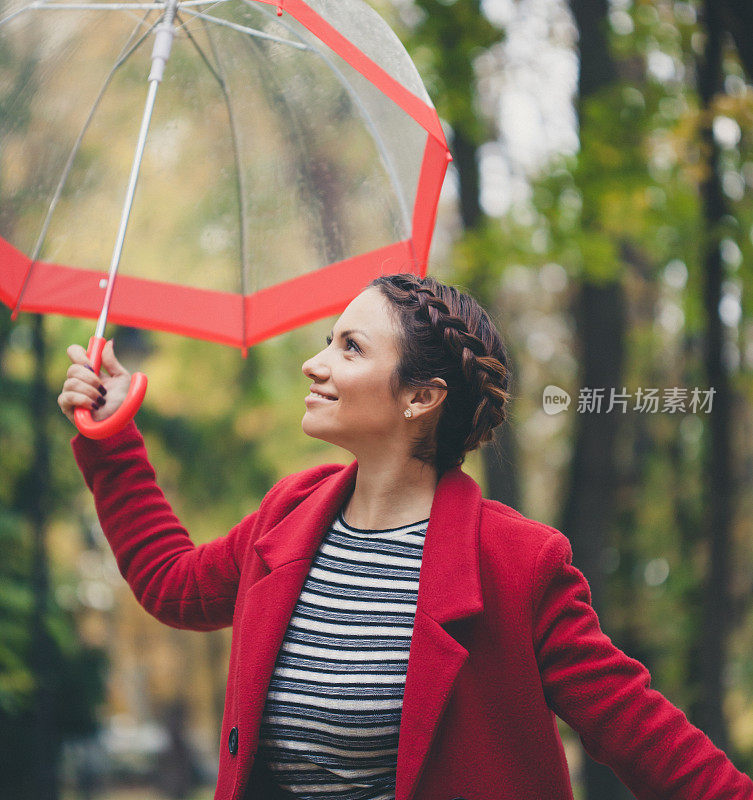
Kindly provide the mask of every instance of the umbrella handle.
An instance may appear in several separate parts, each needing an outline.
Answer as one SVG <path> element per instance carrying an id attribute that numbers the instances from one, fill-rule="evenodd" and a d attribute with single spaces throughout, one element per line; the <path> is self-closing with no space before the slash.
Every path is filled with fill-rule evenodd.
<path id="1" fill-rule="evenodd" d="M 147 377 L 143 373 L 137 372 L 132 375 L 128 392 L 124 401 L 111 416 L 101 421 L 94 421 L 90 409 L 82 407 L 75 408 L 74 419 L 77 429 L 85 436 L 92 439 L 104 439 L 120 431 L 134 416 L 138 410 L 145 396 L 147 385 Z M 87 355 L 95 372 L 99 375 L 101 364 L 102 351 L 107 341 L 102 337 L 95 336 L 90 339 Z"/>

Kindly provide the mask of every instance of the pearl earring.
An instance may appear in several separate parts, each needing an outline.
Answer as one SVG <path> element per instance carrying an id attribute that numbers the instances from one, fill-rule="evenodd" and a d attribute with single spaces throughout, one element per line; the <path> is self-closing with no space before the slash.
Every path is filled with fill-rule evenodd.
<path id="1" fill-rule="evenodd" d="M 412 410 L 408 408 L 409 409 L 405 409 L 404 414 L 405 417 L 407 418 L 411 418 L 413 415 Z"/>

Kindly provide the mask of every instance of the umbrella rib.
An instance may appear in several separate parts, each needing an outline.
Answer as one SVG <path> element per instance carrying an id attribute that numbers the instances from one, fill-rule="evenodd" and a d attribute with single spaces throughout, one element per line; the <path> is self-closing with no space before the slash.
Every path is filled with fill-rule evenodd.
<path id="1" fill-rule="evenodd" d="M 43 10 L 164 10 L 164 4 L 160 3 L 128 3 L 34 3 L 27 7 L 27 10 L 34 10 L 38 11 Z"/>
<path id="2" fill-rule="evenodd" d="M 226 2 L 230 2 L 232 0 L 187 0 L 187 2 L 182 2 L 179 0 L 179 7 L 182 8 L 191 6 L 202 5 L 208 6 L 203 11 L 205 13 L 211 10 L 216 6 Z M 187 26 L 188 22 L 183 22 L 175 26 L 176 33 L 180 30 Z"/>
<path id="3" fill-rule="evenodd" d="M 31 10 L 31 6 L 24 6 L 12 12 L 5 17 L 0 20 L 0 26 L 12 20 L 21 14 L 30 10 Z"/>
<path id="4" fill-rule="evenodd" d="M 32 10 L 156 10 L 165 11 L 165 2 L 87 2 L 46 2 L 39 0 L 13 12 L 7 17 L 0 21 L 0 25 L 16 16 L 22 12 Z M 217 5 L 231 0 L 184 0 L 179 4 L 183 8 L 190 6 Z"/>
<path id="5" fill-rule="evenodd" d="M 140 46 L 159 22 L 159 19 L 154 23 L 131 45 L 134 37 L 146 19 L 147 13 L 134 29 L 123 47 L 121 53 L 105 79 L 73 146 L 50 204 L 38 238 L 31 255 L 29 268 L 18 296 L 13 312 L 13 316 L 17 315 L 32 272 L 41 252 L 51 221 L 52 216 L 62 195 L 63 190 L 72 169 L 73 162 L 80 148 L 84 136 L 103 97 L 115 73 Z"/>
<path id="6" fill-rule="evenodd" d="M 386 171 L 398 200 L 405 228 L 404 235 L 409 238 L 411 230 L 410 219 L 405 198 L 397 176 L 395 166 L 377 129 L 372 117 L 358 96 L 353 90 L 342 72 L 324 53 L 319 52 L 320 57 L 327 63 L 346 89 L 361 112 L 365 122 L 373 137 L 382 156 Z"/>
<path id="7" fill-rule="evenodd" d="M 316 54 L 327 64 L 350 97 L 360 112 L 365 124 L 369 130 L 381 155 L 385 169 L 399 203 L 401 214 L 405 228 L 405 236 L 409 239 L 411 231 L 411 224 L 405 197 L 397 177 L 397 173 L 393 162 L 378 131 L 371 115 L 351 86 L 343 73 L 321 48 L 314 45 L 304 43 L 307 49 Z M 300 34 L 284 21 L 274 16 L 272 12 L 264 8 L 258 7 L 259 12 L 268 16 L 287 29 L 293 35 L 300 39 Z M 251 5 L 251 0 L 242 0 L 245 4 L 257 8 Z"/>
<path id="8" fill-rule="evenodd" d="M 190 9 L 186 9 L 181 5 L 182 9 L 192 16 L 223 26 L 227 27 L 250 36 L 287 45 L 299 50 L 311 50 L 312 48 L 305 43 L 300 43 L 265 33 L 256 29 L 245 26 L 220 18 Z"/>
<path id="9" fill-rule="evenodd" d="M 291 143 L 297 145 L 303 157 L 298 165 L 307 188 L 312 198 L 318 200 L 316 181 L 311 172 L 310 165 L 312 158 L 310 150 L 297 107 L 290 106 L 284 101 L 280 103 L 281 112 L 286 115 L 287 130 L 291 131 Z M 272 104 L 276 103 L 285 95 L 277 72 L 269 68 L 268 62 L 262 57 L 259 61 L 259 68 L 264 70 L 265 76 L 260 82 L 260 86 Z M 316 204 L 318 211 L 317 216 L 321 238 L 329 262 L 343 259 L 341 242 L 333 241 L 325 220 L 321 202 L 312 204 L 312 208 Z M 274 97 L 270 93 L 270 87 L 274 87 Z M 255 42 L 254 47 L 259 48 L 259 44 Z"/>
<path id="10" fill-rule="evenodd" d="M 229 119 L 233 151 L 236 167 L 239 216 L 239 226 L 241 261 L 241 291 L 244 297 L 248 295 L 248 270 L 249 266 L 248 249 L 248 243 L 245 228 L 245 221 L 247 217 L 247 195 L 243 173 L 241 166 L 238 145 L 238 132 L 233 108 L 227 86 L 220 59 L 209 30 L 206 20 L 203 20 L 205 32 L 217 67 L 215 68 L 188 28 L 184 26 L 186 34 L 204 62 L 217 81 L 224 97 Z M 248 330 L 245 298 L 242 307 L 243 346 L 245 351 Z"/>

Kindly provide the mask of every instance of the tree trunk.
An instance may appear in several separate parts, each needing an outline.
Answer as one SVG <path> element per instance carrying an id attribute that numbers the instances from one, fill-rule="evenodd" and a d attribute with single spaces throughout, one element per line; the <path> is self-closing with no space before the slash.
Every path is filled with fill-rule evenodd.
<path id="1" fill-rule="evenodd" d="M 615 493 L 616 485 L 615 446 L 621 414 L 618 410 L 607 413 L 610 386 L 621 392 L 625 321 L 624 298 L 621 286 L 615 282 L 597 286 L 586 281 L 581 286 L 575 311 L 578 338 L 582 348 L 582 374 L 580 385 L 592 389 L 606 388 L 600 411 L 585 411 L 577 415 L 575 438 L 568 489 L 560 527 L 569 537 L 573 547 L 573 562 L 585 575 L 591 588 L 592 602 L 597 612 L 603 608 L 604 592 L 603 552 L 606 544 L 606 535 L 615 522 Z M 589 758 L 585 761 L 585 779 L 586 795 L 589 800 L 616 800 L 633 797 L 610 768 Z"/>
<path id="2" fill-rule="evenodd" d="M 50 491 L 50 449 L 48 429 L 48 396 L 45 373 L 46 357 L 43 318 L 36 315 L 33 325 L 33 347 L 35 362 L 30 411 L 34 428 L 34 458 L 32 470 L 33 479 L 28 482 L 29 497 L 27 506 L 30 510 L 33 538 L 32 569 L 33 608 L 31 622 L 31 664 L 36 684 L 33 713 L 36 745 L 40 754 L 34 776 L 34 796 L 36 800 L 57 800 L 59 794 L 57 773 L 59 749 L 54 707 L 54 659 L 52 643 L 47 628 L 49 596 L 49 568 L 46 544 L 46 532 Z"/>
<path id="3" fill-rule="evenodd" d="M 742 64 L 750 80 L 753 80 L 753 4 L 748 0 L 721 0 L 720 7 L 724 25 L 731 35 L 733 39 Z"/>
<path id="4" fill-rule="evenodd" d="M 480 182 L 477 147 L 470 137 L 466 136 L 461 126 L 453 131 L 450 144 L 453 157 L 453 162 L 458 173 L 459 183 L 459 203 L 462 222 L 464 230 L 472 230 L 481 223 L 483 216 L 479 198 Z"/>
<path id="5" fill-rule="evenodd" d="M 722 56 L 724 31 L 720 4 L 715 0 L 704 0 L 703 19 L 706 32 L 705 49 L 697 68 L 699 92 L 704 119 L 701 133 L 707 174 L 700 186 L 704 224 L 702 263 L 704 267 L 704 304 L 706 320 L 704 363 L 708 387 L 715 390 L 708 419 L 708 432 L 706 456 L 706 499 L 703 525 L 709 546 L 709 565 L 706 583 L 701 646 L 701 684 L 704 690 L 696 711 L 698 724 L 721 749 L 728 749 L 728 736 L 722 710 L 723 692 L 722 677 L 730 612 L 729 579 L 730 536 L 735 494 L 731 455 L 730 428 L 731 388 L 723 357 L 724 331 L 719 311 L 724 270 L 720 247 L 720 224 L 727 211 L 721 185 L 720 153 L 713 136 L 712 128 L 714 99 L 723 91 Z"/>
<path id="6" fill-rule="evenodd" d="M 615 444 L 620 412 L 607 414 L 604 406 L 601 412 L 581 412 L 577 417 L 569 490 L 564 508 L 561 528 L 572 541 L 574 563 L 585 575 L 591 588 L 593 606 L 602 611 L 604 592 L 602 557 L 607 533 L 615 520 Z M 605 397 L 602 403 L 608 402 L 610 386 L 621 391 L 625 318 L 623 290 L 618 278 L 597 284 L 583 277 L 576 303 L 577 333 L 581 351 L 582 372 L 580 385 L 592 389 L 604 389 Z M 608 0 L 569 0 L 579 35 L 579 119 L 581 127 L 586 124 L 583 112 L 584 105 L 596 94 L 613 84 L 617 76 L 617 69 L 609 49 L 607 15 L 609 8 Z M 632 796 L 611 769 L 588 757 L 585 762 L 585 792 L 588 800 L 618 800 Z M 582 187 L 584 211 L 601 201 L 599 197 L 588 197 L 586 185 Z M 594 225 L 594 216 L 584 212 L 584 226 Z"/>
<path id="7" fill-rule="evenodd" d="M 578 85 L 578 95 L 581 102 L 595 94 L 601 89 L 613 83 L 617 76 L 617 69 L 609 48 L 607 32 L 609 4 L 608 0 L 570 0 L 570 6 L 579 35 L 579 55 L 580 61 Z"/>

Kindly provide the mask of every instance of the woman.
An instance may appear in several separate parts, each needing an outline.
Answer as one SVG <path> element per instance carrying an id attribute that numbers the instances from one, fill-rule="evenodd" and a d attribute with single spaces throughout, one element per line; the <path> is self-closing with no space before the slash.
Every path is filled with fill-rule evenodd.
<path id="1" fill-rule="evenodd" d="M 376 279 L 343 311 L 324 350 L 303 364 L 303 373 L 312 381 L 301 426 L 306 434 L 343 447 L 356 457 L 350 465 L 328 464 L 285 477 L 268 492 L 258 509 L 220 539 L 195 548 L 159 490 L 135 425 L 100 443 L 77 436 L 72 444 L 122 573 L 147 611 L 171 626 L 203 630 L 234 626 L 216 799 L 339 798 L 357 800 L 571 800 L 568 770 L 554 714 L 572 725 L 593 757 L 610 765 L 639 799 L 753 800 L 753 783 L 667 700 L 650 688 L 647 669 L 615 648 L 600 630 L 584 576 L 571 565 L 571 547 L 563 534 L 482 496 L 478 485 L 460 469 L 465 454 L 487 440 L 506 414 L 508 375 L 505 351 L 493 323 L 473 299 L 431 278 L 397 275 Z M 112 412 L 123 398 L 130 379 L 108 345 L 102 358 L 110 376 L 100 385 L 79 346 L 68 348 L 72 363 L 58 403 L 70 419 L 75 406 L 90 402 L 100 418 Z"/>

